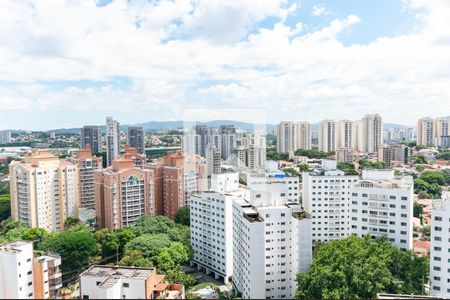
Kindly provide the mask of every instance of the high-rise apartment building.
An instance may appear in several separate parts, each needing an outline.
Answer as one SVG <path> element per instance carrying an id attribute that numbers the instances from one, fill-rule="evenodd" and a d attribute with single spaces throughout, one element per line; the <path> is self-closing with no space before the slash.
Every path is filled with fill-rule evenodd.
<path id="1" fill-rule="evenodd" d="M 355 148 L 355 147 L 357 143 L 357 126 L 356 122 L 348 120 L 341 120 L 337 122 L 336 127 L 336 147 L 339 148 Z"/>
<path id="2" fill-rule="evenodd" d="M 116 121 L 111 117 L 106 117 L 106 132 L 107 166 L 111 166 L 113 160 L 117 158 L 119 156 L 120 152 L 120 132 L 119 123 Z"/>
<path id="3" fill-rule="evenodd" d="M 94 171 L 102 168 L 102 157 L 98 157 L 91 154 L 92 153 L 89 143 L 86 147 L 77 150 L 75 156 L 67 160 L 78 167 L 79 187 L 79 206 L 85 208 L 91 209 L 95 209 L 95 194 L 94 175 Z"/>
<path id="4" fill-rule="evenodd" d="M 11 131 L 9 130 L 2 130 L 4 131 L 0 131 L 0 144 L 10 143 L 11 141 Z"/>
<path id="5" fill-rule="evenodd" d="M 53 299 L 59 297 L 59 291 L 62 286 L 62 276 L 60 268 L 61 262 L 61 257 L 53 253 L 33 253 L 33 243 L 26 241 L 16 241 L 1 245 L 0 246 L 0 299 Z"/>
<path id="6" fill-rule="evenodd" d="M 413 212 L 414 190 L 412 177 L 394 177 L 394 171 L 387 169 L 385 170 L 363 170 L 362 179 L 354 184 L 350 189 L 351 208 L 350 215 L 351 233 L 361 236 L 368 234 L 374 237 L 381 236 L 387 237 L 390 242 L 397 247 L 404 250 L 412 250 L 413 230 L 412 226 Z"/>
<path id="7" fill-rule="evenodd" d="M 145 133 L 143 127 L 128 127 L 127 133 L 127 144 L 132 147 L 137 149 L 138 154 L 145 154 Z"/>
<path id="8" fill-rule="evenodd" d="M 441 200 L 433 200 L 431 214 L 432 222 L 430 248 L 430 296 L 450 298 L 450 272 L 447 271 L 450 269 L 450 192 L 444 192 Z"/>
<path id="9" fill-rule="evenodd" d="M 417 127 L 417 145 L 433 146 L 435 141 L 435 121 L 432 119 L 428 117 L 424 118 L 422 118 L 418 120 Z"/>
<path id="10" fill-rule="evenodd" d="M 404 165 L 405 161 L 405 158 L 407 158 L 409 148 L 402 144 L 383 144 L 378 150 L 378 161 L 380 162 L 384 162 L 386 166 L 390 167 L 393 166 L 400 166 Z"/>
<path id="11" fill-rule="evenodd" d="M 296 273 L 307 271 L 312 259 L 311 228 L 311 220 L 302 210 L 299 204 L 287 201 L 285 195 L 285 183 L 270 183 L 251 187 L 248 199 L 240 198 L 233 200 L 233 285 L 235 290 L 241 293 L 243 299 L 294 299 L 297 286 Z"/>
<path id="12" fill-rule="evenodd" d="M 173 219 L 177 210 L 182 207 L 187 205 L 187 197 L 190 193 L 207 190 L 207 165 L 205 160 L 197 155 L 190 155 L 186 154 L 182 151 L 168 152 L 167 155 L 155 163 L 149 164 L 145 167 L 154 171 L 155 181 L 155 187 L 154 191 L 155 195 L 156 203 L 155 211 L 157 215 L 164 215 L 169 218 Z"/>
<path id="13" fill-rule="evenodd" d="M 236 151 L 236 158 L 238 161 L 236 166 L 240 167 L 244 166 L 252 170 L 263 169 L 265 165 L 266 159 L 266 134 L 259 132 L 255 132 L 251 133 L 247 133 L 242 139 L 241 145 Z"/>
<path id="14" fill-rule="evenodd" d="M 11 215 L 12 219 L 26 223 L 31 228 L 38 227 L 51 231 L 56 230 L 60 230 L 64 228 L 64 223 L 67 217 L 78 217 L 79 183 L 79 178 L 77 166 L 67 161 L 62 161 L 57 157 L 41 150 L 35 150 L 30 154 L 25 156 L 25 161 L 13 161 L 9 166 L 10 179 Z"/>
<path id="15" fill-rule="evenodd" d="M 358 128 L 357 129 L 358 134 L 357 137 L 357 149 L 362 152 L 371 153 L 376 153 L 383 143 L 383 122 L 381 117 L 377 114 L 368 114 L 359 121 L 357 123 Z"/>
<path id="16" fill-rule="evenodd" d="M 352 175 L 346 175 L 343 171 L 336 169 L 336 161 L 330 160 L 322 160 L 322 164 L 321 168 L 310 172 L 304 172 L 302 175 L 303 199 L 303 206 L 306 211 L 311 214 L 312 220 L 312 238 L 313 242 L 326 242 L 343 238 L 349 235 L 350 229 L 350 188 L 358 180 L 358 176 Z"/>
<path id="17" fill-rule="evenodd" d="M 91 153 L 94 154 L 100 153 L 102 151 L 102 147 L 101 130 L 99 126 L 84 126 L 81 130 L 80 144 L 81 148 L 86 148 L 86 146 L 90 145 Z"/>
<path id="18" fill-rule="evenodd" d="M 449 126 L 450 121 L 450 117 L 440 117 L 435 119 L 435 141 L 434 145 L 440 147 L 444 146 L 444 142 L 443 139 L 448 136 L 450 135 Z"/>
<path id="19" fill-rule="evenodd" d="M 311 133 L 310 124 L 307 122 L 296 122 L 282 121 L 277 126 L 277 151 L 282 153 L 286 153 L 300 149 L 311 149 Z"/>
<path id="20" fill-rule="evenodd" d="M 222 159 L 226 160 L 230 158 L 234 155 L 236 147 L 237 147 L 237 135 L 236 128 L 232 125 L 221 125 L 219 129 L 219 130 L 221 137 L 221 141 L 222 147 L 221 151 Z"/>
<path id="21" fill-rule="evenodd" d="M 213 174 L 219 174 L 221 171 L 221 154 L 220 150 L 210 145 L 209 144 L 206 150 L 207 171 L 207 175 L 209 176 Z"/>
<path id="22" fill-rule="evenodd" d="M 136 224 L 139 218 L 145 215 L 155 215 L 155 196 L 154 192 L 155 186 L 154 170 L 144 169 L 135 166 L 131 158 L 120 157 L 112 161 L 112 166 L 102 170 L 98 170 L 94 172 L 95 188 L 95 207 L 97 218 L 97 223 L 102 228 L 118 229 Z"/>
<path id="23" fill-rule="evenodd" d="M 212 273 L 216 279 L 222 280 L 227 284 L 233 273 L 233 223 L 232 214 L 233 200 L 246 197 L 247 190 L 239 188 L 239 173 L 225 173 L 223 174 L 213 174 L 211 180 L 212 184 L 211 191 L 207 191 L 191 194 L 189 200 L 190 206 L 191 226 L 191 243 L 194 254 L 192 263 L 200 269 L 205 269 L 208 273 Z"/>
<path id="24" fill-rule="evenodd" d="M 336 138 L 337 137 L 336 132 L 336 122 L 332 120 L 324 120 L 319 123 L 319 131 L 318 138 L 319 150 L 324 152 L 328 152 L 335 151 L 337 143 Z"/>

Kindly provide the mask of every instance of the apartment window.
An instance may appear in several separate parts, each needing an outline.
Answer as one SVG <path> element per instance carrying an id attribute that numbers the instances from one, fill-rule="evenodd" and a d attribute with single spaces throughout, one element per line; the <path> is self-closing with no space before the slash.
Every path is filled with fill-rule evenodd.
<path id="1" fill-rule="evenodd" d="M 442 217 L 435 216 L 434 220 L 437 221 L 442 221 Z"/>
<path id="2" fill-rule="evenodd" d="M 32 284 L 32 282 L 30 282 L 29 281 L 28 286 L 31 286 Z"/>
<path id="3" fill-rule="evenodd" d="M 441 261 L 441 257 L 438 257 L 436 256 L 432 259 L 436 261 Z"/>
<path id="4" fill-rule="evenodd" d="M 435 246 L 434 249 L 436 251 L 441 251 L 441 247 L 439 247 Z M 449 250 L 450 250 L 450 249 L 449 248 Z"/>
<path id="5" fill-rule="evenodd" d="M 97 286 L 101 284 L 101 281 L 97 281 L 96 284 Z"/>
<path id="6" fill-rule="evenodd" d="M 125 288 L 129 288 L 129 283 L 123 283 L 123 287 Z"/>
<path id="7" fill-rule="evenodd" d="M 395 201 L 396 197 L 397 196 L 392 196 L 391 194 L 390 199 L 394 199 Z"/>
<path id="8" fill-rule="evenodd" d="M 436 226 L 434 228 L 435 231 L 442 231 L 442 227 Z"/>
<path id="9" fill-rule="evenodd" d="M 402 195 L 401 200 L 407 200 L 408 198 L 404 196 L 403 197 Z"/>
<path id="10" fill-rule="evenodd" d="M 83 295 L 83 299 L 89 299 L 89 296 L 87 295 Z"/>
<path id="11" fill-rule="evenodd" d="M 395 208 L 396 207 L 395 204 L 390 204 L 390 206 L 389 204 L 390 208 Z"/>
<path id="12" fill-rule="evenodd" d="M 362 197 L 368 197 L 368 194 L 362 194 Z"/>

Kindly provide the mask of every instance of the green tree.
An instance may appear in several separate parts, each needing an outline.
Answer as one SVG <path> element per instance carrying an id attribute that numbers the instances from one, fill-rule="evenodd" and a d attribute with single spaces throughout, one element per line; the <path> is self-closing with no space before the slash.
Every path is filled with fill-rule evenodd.
<path id="1" fill-rule="evenodd" d="M 415 148 L 418 152 L 419 151 L 423 149 L 426 149 L 427 147 L 425 145 L 421 144 L 417 145 L 416 144 Z"/>
<path id="2" fill-rule="evenodd" d="M 386 238 L 379 238 L 372 240 L 369 235 L 362 238 L 351 236 L 344 239 L 330 242 L 321 246 L 313 260 L 310 271 L 305 273 L 299 273 L 297 277 L 298 284 L 297 297 L 303 299 L 374 299 L 379 292 L 393 293 L 420 294 L 422 289 L 422 283 L 428 281 L 428 266 L 427 259 L 417 258 L 409 251 L 402 251 L 389 243 Z"/>
<path id="3" fill-rule="evenodd" d="M 443 160 L 450 161 L 450 150 L 441 150 L 441 152 L 436 155 L 436 158 L 440 160 Z"/>
<path id="4" fill-rule="evenodd" d="M 295 151 L 295 155 L 298 156 L 305 156 L 309 158 L 326 158 L 335 154 L 334 151 L 328 152 L 318 151 L 320 150 L 314 149 L 305 150 L 307 149 L 298 149 Z"/>
<path id="5" fill-rule="evenodd" d="M 144 257 L 141 251 L 140 250 L 136 250 L 130 249 L 132 250 L 126 250 L 124 255 L 122 259 L 120 261 L 120 265 L 125 266 L 146 267 L 154 267 L 153 262 L 149 259 Z"/>
<path id="6" fill-rule="evenodd" d="M 11 206 L 9 194 L 2 194 L 4 195 L 0 195 L 0 221 L 2 221 L 8 219 L 11 215 Z"/>
<path id="7" fill-rule="evenodd" d="M 300 172 L 309 172 L 310 170 L 309 166 L 306 164 L 299 164 L 298 167 Z"/>
<path id="8" fill-rule="evenodd" d="M 414 163 L 417 164 L 428 164 L 428 163 L 427 159 L 423 156 L 417 156 L 415 159 Z"/>
<path id="9" fill-rule="evenodd" d="M 440 197 L 441 195 L 441 188 L 438 184 L 434 183 L 430 184 L 422 179 L 421 178 L 418 178 L 414 179 L 414 192 L 417 194 L 422 191 L 427 193 L 428 195 L 436 197 Z"/>
<path id="10" fill-rule="evenodd" d="M 171 220 L 164 216 L 143 216 L 137 222 L 139 234 L 155 234 L 166 233 L 172 228 L 176 226 L 176 224 Z"/>
<path id="11" fill-rule="evenodd" d="M 421 218 L 423 213 L 423 209 L 424 207 L 423 205 L 416 202 L 414 202 L 413 211 L 413 216 L 417 218 Z"/>
<path id="12" fill-rule="evenodd" d="M 446 170 L 441 170 L 443 171 L 428 171 L 424 172 L 420 175 L 420 179 L 430 184 L 434 184 L 433 183 L 437 184 L 441 186 L 450 184 L 450 172 Z"/>
<path id="13" fill-rule="evenodd" d="M 196 278 L 189 274 L 186 274 L 179 269 L 181 268 L 176 268 L 174 269 L 168 270 L 166 273 L 166 279 L 168 283 L 179 283 L 184 285 L 186 290 L 196 284 Z"/>
<path id="14" fill-rule="evenodd" d="M 175 223 L 181 224 L 183 225 L 190 226 L 190 210 L 188 206 L 184 206 L 184 207 L 179 208 L 176 213 L 174 219 Z"/>
<path id="15" fill-rule="evenodd" d="M 163 248 L 168 248 L 171 242 L 167 234 L 144 234 L 139 236 L 128 242 L 125 248 L 127 250 L 132 249 L 141 251 L 144 257 L 151 259 L 153 262 L 159 254 Z"/>
<path id="16" fill-rule="evenodd" d="M 55 233 L 42 241 L 39 245 L 38 249 L 44 251 L 52 251 L 60 254 L 62 259 L 62 266 L 61 264 L 62 273 L 66 273 L 68 275 L 63 275 L 63 279 L 75 277 L 77 273 L 83 270 L 84 267 L 88 266 L 90 257 L 96 254 L 96 242 L 91 232 L 86 229 L 78 229 L 59 233 Z"/>

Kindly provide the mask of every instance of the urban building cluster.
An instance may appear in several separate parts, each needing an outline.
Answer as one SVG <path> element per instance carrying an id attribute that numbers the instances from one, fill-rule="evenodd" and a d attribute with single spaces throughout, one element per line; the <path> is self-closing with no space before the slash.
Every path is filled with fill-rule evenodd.
<path id="1" fill-rule="evenodd" d="M 343 120 L 324 120 L 319 123 L 316 142 L 309 122 L 281 122 L 276 126 L 277 153 L 289 153 L 290 162 L 267 160 L 267 133 L 258 131 L 246 132 L 227 124 L 214 129 L 201 124 L 186 128 L 182 141 L 182 150 L 168 152 L 160 159 L 149 161 L 145 153 L 145 135 L 142 127 L 127 127 L 126 146 L 121 146 L 119 123 L 110 117 L 106 117 L 106 136 L 103 140 L 100 126 L 83 126 L 80 136 L 80 149 L 64 159 L 41 149 L 33 149 L 9 165 L 9 178 L 12 219 L 26 223 L 31 228 L 42 228 L 48 231 L 61 231 L 68 217 L 84 219 L 86 211 L 95 212 L 97 228 L 119 229 L 135 225 L 143 215 L 161 215 L 173 219 L 180 208 L 190 206 L 190 240 L 193 251 L 192 266 L 233 287 L 234 291 L 245 299 L 290 299 L 296 296 L 298 272 L 308 272 L 313 258 L 313 250 L 317 245 L 352 236 L 386 237 L 392 245 L 402 250 L 413 250 L 414 201 L 415 201 L 413 176 L 395 173 L 393 168 L 406 165 L 412 156 L 411 147 L 398 142 L 414 140 L 414 130 L 406 129 L 384 131 L 382 118 L 377 114 L 370 114 L 357 121 Z M 56 254 L 33 252 L 33 244 L 18 241 L 0 246 L 0 274 L 8 280 L 0 280 L 0 298 L 54 298 L 62 284 L 59 268 L 61 261 Z M 184 286 L 177 284 L 166 284 L 164 275 L 158 274 L 154 268 L 140 268 L 94 265 L 80 275 L 80 297 L 84 299 L 107 298 L 184 298 Z M 450 297 L 450 251 L 450 193 L 443 193 L 442 199 L 434 200 L 431 212 L 432 226 L 430 246 L 430 294 L 437 297 Z M 416 131 L 418 145 L 448 147 L 448 118 L 420 118 Z M 338 163 L 352 163 L 357 156 L 383 163 L 384 169 L 363 169 L 360 176 L 338 169 Z M 296 149 L 315 150 L 314 145 L 331 157 L 318 159 L 295 155 Z M 423 156 L 434 155 L 433 149 L 422 149 Z M 284 168 L 295 165 L 294 172 Z M 105 149 L 105 163 L 100 154 Z M 300 163 L 308 167 L 301 170 Z"/>

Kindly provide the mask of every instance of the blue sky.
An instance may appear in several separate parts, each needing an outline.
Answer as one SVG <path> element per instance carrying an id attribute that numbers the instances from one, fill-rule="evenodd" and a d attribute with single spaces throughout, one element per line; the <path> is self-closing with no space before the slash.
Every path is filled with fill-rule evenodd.
<path id="1" fill-rule="evenodd" d="M 450 67 L 450 43 L 442 42 L 450 40 L 450 3 L 444 0 L 370 0 L 322 1 L 252 0 L 96 1 L 32 2 L 11 0 L 0 2 L 0 129 L 33 129 L 45 130 L 64 127 L 77 127 L 87 124 L 103 124 L 106 115 L 111 115 L 124 124 L 158 120 L 189 120 L 234 119 L 243 121 L 276 123 L 281 120 L 304 120 L 315 122 L 325 118 L 340 119 L 358 119 L 368 113 L 380 113 L 385 121 L 413 125 L 417 119 L 425 115 L 436 116 L 449 114 L 450 87 L 447 80 Z"/>

